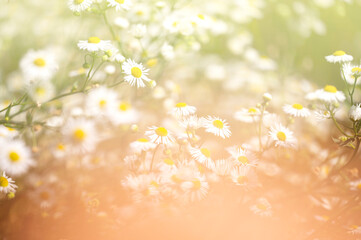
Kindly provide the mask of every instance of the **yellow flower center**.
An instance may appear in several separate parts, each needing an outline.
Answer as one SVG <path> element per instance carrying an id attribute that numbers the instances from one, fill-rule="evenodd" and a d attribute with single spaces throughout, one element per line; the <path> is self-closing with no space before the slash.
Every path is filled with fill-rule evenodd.
<path id="1" fill-rule="evenodd" d="M 198 14 L 198 18 L 202 19 L 203 21 L 205 18 L 203 14 L 202 14 Z"/>
<path id="2" fill-rule="evenodd" d="M 213 126 L 214 126 L 219 129 L 223 129 L 224 125 L 222 121 L 218 120 L 214 120 L 213 122 Z"/>
<path id="3" fill-rule="evenodd" d="M 253 114 L 258 112 L 257 111 L 255 108 L 249 108 L 248 110 L 248 114 L 249 113 Z"/>
<path id="4" fill-rule="evenodd" d="M 77 4 L 78 5 L 84 2 L 84 0 L 74 0 L 74 4 Z"/>
<path id="5" fill-rule="evenodd" d="M 125 0 L 115 0 L 116 2 L 120 4 L 124 4 Z"/>
<path id="6" fill-rule="evenodd" d="M 13 162 L 18 162 L 20 159 L 20 157 L 18 153 L 14 152 L 10 152 L 9 155 L 10 160 Z"/>
<path id="7" fill-rule="evenodd" d="M 101 160 L 101 158 L 97 157 L 95 157 L 91 159 L 91 163 L 97 165 L 95 164 L 99 164 Z"/>
<path id="8" fill-rule="evenodd" d="M 201 148 L 200 150 L 203 155 L 208 158 L 210 158 L 210 151 L 206 148 Z"/>
<path id="9" fill-rule="evenodd" d="M 101 39 L 100 41 L 100 38 L 96 37 L 91 37 L 88 39 L 88 43 L 96 44 L 100 43 Z"/>
<path id="10" fill-rule="evenodd" d="M 151 185 L 157 188 L 159 187 L 159 185 L 156 181 L 152 180 L 154 181 L 151 181 L 150 185 Z"/>
<path id="11" fill-rule="evenodd" d="M 337 92 L 337 88 L 335 86 L 331 85 L 326 85 L 324 88 L 324 89 L 326 92 L 335 93 Z"/>
<path id="12" fill-rule="evenodd" d="M 301 110 L 303 109 L 303 105 L 299 104 L 295 103 L 297 104 L 293 104 L 292 106 L 294 109 Z"/>
<path id="13" fill-rule="evenodd" d="M 136 67 L 132 67 L 131 72 L 132 76 L 134 76 L 136 78 L 140 78 L 142 76 L 142 72 L 140 68 Z"/>
<path id="14" fill-rule="evenodd" d="M 123 102 L 119 104 L 119 110 L 124 111 L 126 111 L 130 109 L 131 107 L 131 105 L 129 103 Z"/>
<path id="15" fill-rule="evenodd" d="M 159 61 L 155 58 L 151 59 L 149 59 L 146 64 L 147 64 L 147 66 L 151 67 L 155 66 L 158 62 Z"/>
<path id="16" fill-rule="evenodd" d="M 360 226 L 356 225 L 351 225 L 350 228 L 355 229 L 356 229 Z"/>
<path id="17" fill-rule="evenodd" d="M 286 134 L 285 133 L 280 131 L 280 132 L 277 133 L 277 136 L 278 140 L 282 141 L 286 141 Z"/>
<path id="18" fill-rule="evenodd" d="M 6 187 L 10 184 L 9 183 L 7 179 L 8 178 L 3 177 L 2 175 L 0 178 L 0 187 Z"/>
<path id="19" fill-rule="evenodd" d="M 104 108 L 106 106 L 107 102 L 106 100 L 100 100 L 99 102 L 99 106 L 100 108 Z"/>
<path id="20" fill-rule="evenodd" d="M 40 193 L 40 198 L 45 201 L 49 199 L 50 197 L 49 193 L 45 191 L 44 191 Z"/>
<path id="21" fill-rule="evenodd" d="M 174 165 L 174 161 L 172 159 L 166 158 L 165 160 L 164 158 L 164 163 L 168 165 Z"/>
<path id="22" fill-rule="evenodd" d="M 164 137 L 168 135 L 168 131 L 163 127 L 160 127 L 156 129 L 155 132 L 158 136 Z"/>
<path id="23" fill-rule="evenodd" d="M 259 203 L 257 204 L 257 208 L 264 211 L 267 210 L 267 206 L 265 204 Z"/>
<path id="24" fill-rule="evenodd" d="M 40 67 L 44 67 L 46 65 L 46 61 L 42 58 L 38 58 L 33 61 L 33 62 L 36 66 Z"/>
<path id="25" fill-rule="evenodd" d="M 201 183 L 199 179 L 195 179 L 192 181 L 193 185 L 193 189 L 195 190 L 199 190 L 201 187 Z"/>
<path id="26" fill-rule="evenodd" d="M 187 106 L 187 104 L 183 102 L 179 102 L 181 103 L 177 103 L 176 106 L 178 108 L 182 108 Z"/>
<path id="27" fill-rule="evenodd" d="M 359 67 L 354 67 L 353 69 L 352 67 L 352 71 L 351 69 L 352 73 L 357 73 L 355 74 L 361 73 L 361 68 Z"/>
<path id="28" fill-rule="evenodd" d="M 141 138 L 136 141 L 141 142 L 145 142 L 143 143 L 148 142 L 149 142 L 149 140 L 144 138 Z"/>
<path id="29" fill-rule="evenodd" d="M 86 138 L 86 132 L 85 134 L 84 130 L 80 129 L 76 129 L 74 132 L 74 136 L 75 140 L 82 141 Z"/>
<path id="30" fill-rule="evenodd" d="M 57 147 L 58 150 L 63 151 L 65 150 L 65 145 L 61 144 L 58 144 Z"/>
<path id="31" fill-rule="evenodd" d="M 40 87 L 38 87 L 38 89 L 37 87 L 35 91 L 38 96 L 44 96 L 46 94 L 46 90 L 44 88 Z"/>
<path id="32" fill-rule="evenodd" d="M 245 176 L 240 176 L 237 178 L 237 182 L 240 184 L 244 184 L 248 182 L 248 178 Z"/>
<path id="33" fill-rule="evenodd" d="M 361 184 L 360 182 L 357 186 L 357 189 L 361 190 Z"/>
<path id="34" fill-rule="evenodd" d="M 335 51 L 333 54 L 333 56 L 342 56 L 346 54 L 344 51 L 342 51 L 338 50 L 340 51 Z"/>
<path id="35" fill-rule="evenodd" d="M 249 162 L 247 157 L 245 156 L 239 156 L 238 159 L 239 162 L 244 164 L 248 164 Z"/>
<path id="36" fill-rule="evenodd" d="M 178 176 L 174 174 L 174 175 L 171 176 L 171 180 L 176 183 L 179 183 L 183 181 L 178 177 Z"/>

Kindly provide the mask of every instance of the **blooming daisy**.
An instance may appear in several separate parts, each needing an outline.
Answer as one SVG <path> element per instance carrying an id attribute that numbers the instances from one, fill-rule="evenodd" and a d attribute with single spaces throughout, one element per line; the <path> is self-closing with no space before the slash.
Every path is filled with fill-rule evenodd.
<path id="1" fill-rule="evenodd" d="M 55 91 L 55 89 L 52 83 L 48 81 L 38 81 L 34 83 L 33 83 L 28 86 L 28 93 L 33 100 L 37 103 L 42 103 L 47 101 L 54 97 Z"/>
<path id="2" fill-rule="evenodd" d="M 80 118 L 78 119 L 73 119 L 73 118 L 68 120 L 64 127 L 62 128 L 62 132 L 68 141 L 69 142 L 65 142 L 71 147 L 75 149 L 74 150 L 79 148 L 83 150 L 90 151 L 94 149 L 98 141 L 97 135 L 94 124 L 92 121 Z"/>
<path id="3" fill-rule="evenodd" d="M 115 125 L 125 124 L 129 124 L 138 122 L 139 118 L 139 114 L 128 101 L 118 101 L 110 113 L 109 118 L 111 122 Z"/>
<path id="4" fill-rule="evenodd" d="M 8 140 L 3 142 L 0 150 L 0 169 L 5 170 L 8 174 L 16 176 L 20 175 L 26 172 L 30 166 L 34 165 L 34 162 L 31 157 L 31 152 L 29 148 L 25 145 L 23 141 L 19 140 Z"/>
<path id="5" fill-rule="evenodd" d="M 353 234 L 361 234 L 361 226 L 355 225 L 351 225 L 348 229 L 348 233 Z"/>
<path id="6" fill-rule="evenodd" d="M 170 170 L 175 169 L 177 168 L 174 160 L 170 158 L 165 158 L 160 162 L 159 161 L 158 165 L 157 169 L 161 169 L 159 170 L 163 172 L 172 171 Z"/>
<path id="7" fill-rule="evenodd" d="M 252 107 L 248 109 L 242 109 L 239 111 L 235 112 L 234 117 L 237 120 L 247 123 L 251 123 L 255 121 L 258 121 L 260 113 L 260 111 L 258 108 L 254 108 Z"/>
<path id="8" fill-rule="evenodd" d="M 256 186 L 257 182 L 257 178 L 255 174 L 253 169 L 249 167 L 245 166 L 241 166 L 233 168 L 230 174 L 233 182 L 237 185 L 246 187 L 248 188 Z"/>
<path id="9" fill-rule="evenodd" d="M 160 180 L 160 176 L 153 174 L 142 174 L 140 175 L 131 175 L 127 176 L 125 180 L 122 181 L 122 185 L 125 187 L 130 188 L 133 192 L 133 197 L 135 202 L 141 202 L 145 200 L 157 200 L 157 196 L 159 195 Z"/>
<path id="10" fill-rule="evenodd" d="M 87 39 L 89 40 L 80 40 L 78 44 L 77 45 L 81 50 L 85 50 L 90 52 L 105 51 L 111 47 L 111 41 L 109 40 L 101 40 L 100 38 L 96 37 L 91 37 Z"/>
<path id="11" fill-rule="evenodd" d="M 273 141 L 275 141 L 275 146 L 288 147 L 296 147 L 297 141 L 294 137 L 292 132 L 287 128 L 280 124 L 277 125 L 271 128 L 271 129 L 269 132 L 269 134 Z"/>
<path id="12" fill-rule="evenodd" d="M 332 118 L 331 117 L 331 114 L 329 110 L 316 110 L 318 111 L 314 111 L 314 114 L 317 121 L 322 121 L 328 119 Z"/>
<path id="13" fill-rule="evenodd" d="M 316 90 L 315 92 L 307 94 L 306 98 L 311 99 L 315 99 L 323 101 L 329 103 L 339 102 L 343 102 L 346 98 L 343 92 L 342 91 L 338 91 L 336 87 L 332 85 L 327 85 L 322 89 Z"/>
<path id="14" fill-rule="evenodd" d="M 129 10 L 131 5 L 131 0 L 107 0 L 108 4 L 108 7 L 115 7 L 116 11 L 120 11 L 121 9 L 122 8 L 126 10 Z"/>
<path id="15" fill-rule="evenodd" d="M 354 190 L 361 191 L 361 179 L 360 179 L 353 181 L 349 183 L 351 191 L 352 190 Z"/>
<path id="16" fill-rule="evenodd" d="M 361 118 L 361 103 L 354 105 L 350 108 L 349 113 L 349 117 L 354 121 L 359 121 Z"/>
<path id="17" fill-rule="evenodd" d="M 86 97 L 85 104 L 85 108 L 89 115 L 94 116 L 96 116 L 108 114 L 112 115 L 113 109 L 115 107 L 117 100 L 117 94 L 114 90 L 106 88 L 107 87 L 102 86 L 102 87 L 97 88 L 89 93 Z"/>
<path id="18" fill-rule="evenodd" d="M 341 50 L 337 51 L 336 51 L 331 55 L 325 57 L 328 62 L 333 63 L 338 63 L 349 62 L 353 60 L 353 58 L 352 56 L 347 54 L 343 51 L 339 51 Z"/>
<path id="19" fill-rule="evenodd" d="M 152 142 L 145 138 L 140 138 L 135 141 L 130 143 L 130 146 L 133 151 L 136 152 L 141 153 L 139 152 L 145 151 L 145 152 L 151 149 L 155 148 L 156 145 Z"/>
<path id="20" fill-rule="evenodd" d="M 310 116 L 311 113 L 309 109 L 305 107 L 301 104 L 297 103 L 293 104 L 287 104 L 283 106 L 283 108 L 284 112 L 294 117 L 306 117 Z"/>
<path id="21" fill-rule="evenodd" d="M 190 150 L 189 150 L 193 158 L 200 163 L 205 165 L 208 168 L 212 168 L 213 166 L 213 162 L 211 159 L 211 154 L 208 148 L 199 148 L 201 149 L 190 147 Z"/>
<path id="22" fill-rule="evenodd" d="M 149 128 L 151 130 L 146 131 L 145 135 L 147 135 L 153 143 L 160 144 L 168 145 L 175 141 L 174 137 L 172 135 L 167 129 L 163 127 L 158 127 L 154 126 Z"/>
<path id="23" fill-rule="evenodd" d="M 175 105 L 175 106 L 171 111 L 171 112 L 175 117 L 179 118 L 186 117 L 186 116 L 194 114 L 196 112 L 196 108 L 192 106 L 190 106 L 183 102 L 180 102 Z"/>
<path id="24" fill-rule="evenodd" d="M 144 82 L 144 81 L 149 82 L 150 82 L 150 80 L 147 76 L 149 71 L 149 69 L 145 69 L 142 64 L 143 63 L 139 63 L 139 64 L 134 61 L 130 59 L 128 59 L 124 62 L 122 66 L 123 71 L 127 76 L 123 79 L 127 82 L 132 86 L 142 87 L 146 86 Z"/>
<path id="25" fill-rule="evenodd" d="M 272 214 L 272 209 L 271 205 L 266 198 L 259 198 L 258 200 L 257 198 L 257 203 L 251 206 L 250 209 L 253 212 L 258 215 L 263 216 L 271 216 Z"/>
<path id="26" fill-rule="evenodd" d="M 4 171 L 0 177 L 0 192 L 5 193 L 5 194 L 11 192 L 15 192 L 15 191 L 17 187 L 15 184 L 15 181 L 10 178 L 11 177 L 6 176 L 5 172 Z"/>
<path id="27" fill-rule="evenodd" d="M 209 117 L 204 118 L 204 127 L 206 128 L 206 132 L 209 132 L 214 134 L 214 135 L 222 137 L 224 139 L 230 137 L 231 133 L 232 132 L 228 129 L 230 128 L 227 122 L 217 117 L 207 116 Z"/>
<path id="28" fill-rule="evenodd" d="M 209 185 L 204 176 L 199 176 L 190 180 L 184 181 L 181 185 L 181 187 L 185 193 L 183 197 L 183 198 L 186 202 L 190 201 L 193 202 L 195 201 L 204 199 L 207 194 L 209 190 Z"/>
<path id="29" fill-rule="evenodd" d="M 36 51 L 32 50 L 29 50 L 20 61 L 20 67 L 24 77 L 28 82 L 32 82 L 38 80 L 48 80 L 52 78 L 56 72 L 58 68 L 55 58 L 52 52 L 45 50 L 40 50 Z"/>
<path id="30" fill-rule="evenodd" d="M 71 11 L 76 12 L 81 12 L 86 10 L 92 5 L 93 1 L 94 0 L 69 0 L 68 2 L 68 6 Z"/>
<path id="31" fill-rule="evenodd" d="M 251 152 L 245 149 L 244 150 L 240 149 L 234 154 L 232 154 L 232 158 L 234 159 L 234 163 L 235 165 L 250 166 L 256 166 L 257 163 L 257 159 L 255 155 Z"/>
<path id="32" fill-rule="evenodd" d="M 356 84 L 360 84 L 361 82 L 360 73 L 361 75 L 361 66 L 357 66 L 353 65 L 350 63 L 346 63 L 342 65 L 342 72 L 341 76 L 347 83 L 352 85 L 356 83 L 355 82 L 356 78 L 358 78 Z"/>
<path id="33" fill-rule="evenodd" d="M 57 198 L 56 194 L 54 189 L 49 186 L 41 185 L 41 186 L 36 188 L 30 195 L 32 199 L 33 202 L 37 204 L 42 208 L 49 208 L 54 205 L 55 202 Z"/>
<path id="34" fill-rule="evenodd" d="M 15 129 L 3 126 L 4 125 L 0 125 L 0 139 L 2 138 L 6 139 L 8 138 L 10 139 L 15 137 L 18 136 L 19 132 Z"/>

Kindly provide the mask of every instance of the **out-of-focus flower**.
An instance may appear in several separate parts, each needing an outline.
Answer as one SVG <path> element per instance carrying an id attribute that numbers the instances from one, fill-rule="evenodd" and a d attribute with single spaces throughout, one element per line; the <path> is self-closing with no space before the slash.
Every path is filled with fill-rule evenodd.
<path id="1" fill-rule="evenodd" d="M 123 7 L 124 10 L 129 10 L 131 6 L 131 0 L 107 0 L 108 4 L 108 7 L 115 7 L 116 11 L 120 11 Z"/>
<path id="2" fill-rule="evenodd" d="M 309 109 L 305 107 L 301 104 L 297 103 L 293 104 L 287 104 L 283 106 L 283 110 L 288 114 L 294 117 L 307 117 L 311 115 L 311 113 Z"/>
<path id="3" fill-rule="evenodd" d="M 90 52 L 105 51 L 112 46 L 110 40 L 101 40 L 100 38 L 96 37 L 91 37 L 87 40 L 80 40 L 78 44 L 77 45 L 81 50 L 85 50 Z"/>
<path id="4" fill-rule="evenodd" d="M 351 106 L 350 110 L 349 111 L 349 115 L 350 119 L 354 120 L 352 121 L 357 121 L 361 120 L 361 103 Z"/>
<path id="5" fill-rule="evenodd" d="M 94 0 L 68 0 L 68 6 L 71 11 L 76 12 L 81 12 L 86 10 L 92 5 L 93 1 Z"/>

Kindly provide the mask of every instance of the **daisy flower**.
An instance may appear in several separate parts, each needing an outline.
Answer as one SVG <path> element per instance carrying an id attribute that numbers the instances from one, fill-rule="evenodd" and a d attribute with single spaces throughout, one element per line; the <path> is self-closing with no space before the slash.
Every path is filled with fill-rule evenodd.
<path id="1" fill-rule="evenodd" d="M 102 86 L 98 88 L 97 88 L 89 93 L 86 97 L 85 103 L 85 107 L 88 113 L 92 116 L 97 116 L 101 115 L 110 114 L 111 115 L 113 111 L 112 111 L 117 101 L 117 93 L 113 90 L 107 88 L 103 86 Z"/>
<path id="2" fill-rule="evenodd" d="M 38 81 L 34 83 L 33 83 L 28 86 L 28 93 L 33 100 L 37 103 L 43 103 L 49 100 L 55 96 L 55 89 L 52 83 L 48 81 Z"/>
<path id="3" fill-rule="evenodd" d="M 110 113 L 109 117 L 111 122 L 115 125 L 125 124 L 129 124 L 138 122 L 139 118 L 139 114 L 132 106 L 129 102 L 125 101 L 118 101 L 113 109 Z"/>
<path id="4" fill-rule="evenodd" d="M 125 187 L 130 188 L 133 192 L 133 198 L 135 202 L 141 202 L 147 200 L 157 200 L 157 198 L 156 198 L 159 194 L 160 180 L 160 176 L 153 174 L 142 174 L 137 176 L 131 175 L 127 176 L 126 179 L 122 181 L 122 185 Z"/>
<path id="5" fill-rule="evenodd" d="M 317 121 L 322 121 L 328 119 L 332 118 L 331 117 L 331 115 L 330 111 L 326 110 L 318 110 L 314 112 L 315 117 Z"/>
<path id="6" fill-rule="evenodd" d="M 257 162 L 257 158 L 256 157 L 253 153 L 249 151 L 244 149 L 245 150 L 239 149 L 239 151 L 238 151 L 234 154 L 232 156 L 234 160 L 234 164 L 236 165 L 249 166 L 256 166 Z"/>
<path id="7" fill-rule="evenodd" d="M 257 198 L 257 203 L 251 206 L 250 209 L 252 212 L 258 215 L 263 216 L 271 216 L 272 214 L 272 209 L 271 205 L 266 198 L 259 198 L 258 200 Z"/>
<path id="8" fill-rule="evenodd" d="M 143 151 L 145 152 L 151 149 L 154 149 L 156 145 L 148 140 L 149 139 L 144 138 L 140 138 L 130 143 L 130 146 L 133 151 L 139 153 Z"/>
<path id="9" fill-rule="evenodd" d="M 204 127 L 206 128 L 206 132 L 209 132 L 214 134 L 214 135 L 222 137 L 223 139 L 227 138 L 231 136 L 231 131 L 228 129 L 230 128 L 227 122 L 217 117 L 207 116 L 209 117 L 204 118 Z"/>
<path id="10" fill-rule="evenodd" d="M 129 59 L 124 62 L 122 66 L 123 71 L 127 76 L 123 79 L 127 82 L 132 86 L 142 87 L 146 86 L 144 82 L 144 81 L 148 82 L 152 81 L 147 77 L 149 70 L 150 69 L 145 69 L 142 64 L 143 63 L 139 63 L 139 64 L 134 61 L 130 59 Z"/>
<path id="11" fill-rule="evenodd" d="M 306 98 L 311 99 L 315 99 L 323 101 L 329 103 L 339 102 L 343 102 L 346 98 L 343 92 L 342 91 L 338 91 L 336 87 L 332 85 L 327 85 L 322 89 L 316 90 L 315 92 L 307 94 Z"/>
<path id="12" fill-rule="evenodd" d="M 191 201 L 191 202 L 198 201 L 204 199 L 207 194 L 208 194 L 209 189 L 209 185 L 204 176 L 200 176 L 194 178 L 190 180 L 184 181 L 181 185 L 181 187 L 185 193 L 184 195 L 184 199 L 186 202 Z"/>
<path id="13" fill-rule="evenodd" d="M 68 6 L 71 11 L 76 12 L 81 12 L 86 10 L 92 5 L 93 1 L 91 0 L 69 0 L 68 2 Z"/>
<path id="14" fill-rule="evenodd" d="M 125 10 L 129 10 L 131 5 L 131 0 L 107 0 L 108 4 L 108 7 L 115 7 L 116 11 L 120 11 L 122 7 Z"/>
<path id="15" fill-rule="evenodd" d="M 351 191 L 352 190 L 361 191 L 361 179 L 359 179 L 354 181 L 353 181 L 349 183 Z"/>
<path id="16" fill-rule="evenodd" d="M 230 174 L 233 182 L 237 185 L 246 187 L 248 188 L 256 186 L 257 182 L 257 178 L 255 174 L 253 169 L 249 167 L 245 166 L 241 166 L 233 168 Z"/>
<path id="17" fill-rule="evenodd" d="M 259 120 L 260 111 L 258 108 L 254 108 L 252 107 L 248 109 L 242 109 L 234 114 L 234 118 L 237 120 L 242 121 L 240 122 L 251 123 Z"/>
<path id="18" fill-rule="evenodd" d="M 158 127 L 154 126 L 149 128 L 151 130 L 147 131 L 146 131 L 145 135 L 147 135 L 153 143 L 160 144 L 168 145 L 175 141 L 174 137 L 172 135 L 167 129 L 163 127 Z"/>
<path id="19" fill-rule="evenodd" d="M 58 66 L 55 59 L 54 55 L 50 51 L 42 50 L 37 51 L 29 50 L 20 61 L 20 67 L 24 77 L 28 82 L 32 82 L 36 80 L 44 80 L 46 81 L 51 79 L 54 75 L 58 69 Z"/>
<path id="20" fill-rule="evenodd" d="M 67 144 L 74 149 L 79 148 L 83 150 L 90 151 L 94 149 L 98 141 L 98 140 L 94 124 L 94 122 L 84 119 L 81 118 L 77 119 L 72 119 L 68 120 L 64 127 L 62 128 L 62 132 L 68 141 Z"/>
<path id="21" fill-rule="evenodd" d="M 212 168 L 213 162 L 211 159 L 211 154 L 209 150 L 210 149 L 204 148 L 199 148 L 201 149 L 190 147 L 190 150 L 189 150 L 193 158 L 200 163 L 205 165 L 208 168 Z"/>
<path id="22" fill-rule="evenodd" d="M 342 72 L 341 76 L 347 83 L 352 85 L 355 84 L 356 77 L 358 78 L 356 84 L 360 84 L 361 82 L 361 78 L 359 77 L 361 73 L 361 66 L 356 66 L 351 64 L 351 63 L 347 63 L 342 65 Z"/>
<path id="23" fill-rule="evenodd" d="M 339 50 L 340 51 L 336 51 L 331 55 L 325 57 L 328 62 L 333 63 L 338 63 L 349 62 L 353 60 L 353 58 L 352 56 L 347 54 L 343 51 Z"/>
<path id="24" fill-rule="evenodd" d="M 306 117 L 310 116 L 311 113 L 309 109 L 305 107 L 301 104 L 297 103 L 293 104 L 287 104 L 283 106 L 283 108 L 284 112 L 294 117 Z"/>
<path id="25" fill-rule="evenodd" d="M 351 225 L 348 229 L 348 233 L 353 234 L 361 234 L 361 226 L 355 225 Z"/>
<path id="26" fill-rule="evenodd" d="M 175 164 L 175 161 L 173 159 L 169 158 L 165 158 L 159 163 L 158 164 L 157 170 L 158 169 L 160 169 L 160 171 L 165 172 L 172 171 L 170 170 L 175 169 L 177 168 Z"/>
<path id="27" fill-rule="evenodd" d="M 55 192 L 55 190 L 48 186 L 43 186 L 43 185 L 35 189 L 35 191 L 30 194 L 33 202 L 37 204 L 42 208 L 49 208 L 54 205 L 55 202 L 57 198 L 57 196 Z"/>
<path id="28" fill-rule="evenodd" d="M 90 52 L 105 51 L 111 47 L 111 43 L 110 40 L 101 40 L 100 38 L 96 37 L 91 37 L 87 40 L 80 40 L 78 44 L 77 45 L 81 50 L 85 50 Z"/>
<path id="29" fill-rule="evenodd" d="M 354 105 L 350 108 L 349 112 L 349 116 L 353 121 L 357 121 L 361 120 L 361 103 Z"/>
<path id="30" fill-rule="evenodd" d="M 183 102 L 180 102 L 175 105 L 175 106 L 171 111 L 171 112 L 175 117 L 179 118 L 186 117 L 186 116 L 194 114 L 196 112 L 196 108 L 192 106 L 190 106 Z"/>
<path id="31" fill-rule="evenodd" d="M 273 141 L 275 141 L 275 146 L 288 147 L 296 147 L 297 141 L 294 137 L 292 132 L 287 128 L 280 124 L 277 125 L 271 128 L 271 129 L 269 132 L 269 134 Z"/>
<path id="32" fill-rule="evenodd" d="M 15 181 L 10 178 L 11 177 L 6 176 L 5 172 L 4 171 L 0 177 L 0 192 L 5 193 L 5 194 L 11 192 L 15 192 L 15 191 L 17 187 L 15 184 Z"/>
<path id="33" fill-rule="evenodd" d="M 18 137 L 19 132 L 15 129 L 3 126 L 4 125 L 0 125 L 0 139 L 3 138 L 5 139 L 10 138 L 8 139 L 15 138 L 17 135 Z"/>
<path id="34" fill-rule="evenodd" d="M 4 142 L 3 141 L 0 150 L 0 168 L 8 173 L 8 174 L 16 176 L 20 175 L 26 172 L 30 166 L 34 165 L 34 162 L 31 157 L 31 152 L 29 148 L 25 145 L 23 141 L 19 140 L 8 140 Z"/>

